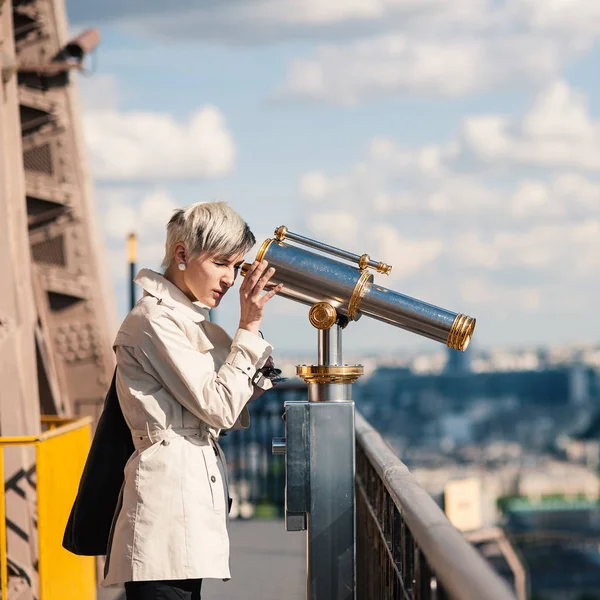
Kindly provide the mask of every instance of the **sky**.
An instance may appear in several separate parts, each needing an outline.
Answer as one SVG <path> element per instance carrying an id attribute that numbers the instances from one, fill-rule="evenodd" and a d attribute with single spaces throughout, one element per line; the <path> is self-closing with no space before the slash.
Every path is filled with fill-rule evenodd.
<path id="1" fill-rule="evenodd" d="M 394 266 L 390 276 L 377 275 L 375 282 L 412 297 L 478 318 L 472 346 L 480 349 L 599 343 L 600 331 L 600 3 L 593 0 L 227 0 L 182 0 L 174 4 L 149 0 L 67 0 L 72 33 L 91 26 L 99 28 L 103 42 L 88 62 L 89 72 L 78 76 L 87 148 L 101 226 L 120 320 L 128 311 L 126 235 L 133 230 L 140 238 L 138 265 L 158 270 L 163 257 L 165 225 L 173 209 L 200 201 L 225 200 L 247 220 L 259 241 L 249 260 L 278 226 Z M 280 352 L 316 352 L 317 333 L 308 322 L 308 307 L 277 297 L 269 303 L 261 330 Z M 437 343 L 365 317 L 345 330 L 345 351 L 366 354 L 440 350 Z M 235 288 L 225 297 L 215 317 L 232 335 L 237 325 L 239 305 Z"/>

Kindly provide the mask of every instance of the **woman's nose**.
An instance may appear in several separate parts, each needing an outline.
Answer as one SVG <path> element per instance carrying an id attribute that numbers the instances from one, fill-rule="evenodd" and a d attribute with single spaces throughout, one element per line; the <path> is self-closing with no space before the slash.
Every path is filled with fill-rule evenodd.
<path id="1" fill-rule="evenodd" d="M 234 283 L 236 274 L 233 270 L 229 272 L 223 277 L 222 282 L 226 287 L 232 287 Z"/>

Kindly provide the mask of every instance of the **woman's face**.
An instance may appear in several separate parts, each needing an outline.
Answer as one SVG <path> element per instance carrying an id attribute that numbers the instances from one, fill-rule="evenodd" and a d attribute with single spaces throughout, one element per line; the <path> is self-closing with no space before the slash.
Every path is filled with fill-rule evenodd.
<path id="1" fill-rule="evenodd" d="M 192 300 L 196 300 L 211 308 L 217 307 L 225 294 L 233 285 L 243 263 L 244 253 L 239 253 L 233 256 L 202 255 L 188 260 L 186 268 L 182 273 L 184 282 L 190 293 L 185 292 Z"/>

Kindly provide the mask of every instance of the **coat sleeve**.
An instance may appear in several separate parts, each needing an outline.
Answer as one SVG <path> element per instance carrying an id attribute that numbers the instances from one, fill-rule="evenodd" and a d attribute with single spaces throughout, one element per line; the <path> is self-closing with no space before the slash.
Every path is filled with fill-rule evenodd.
<path id="1" fill-rule="evenodd" d="M 258 336 L 246 330 L 238 329 L 232 341 L 230 354 L 217 373 L 212 369 L 204 354 L 193 347 L 185 333 L 167 312 L 151 310 L 142 321 L 141 335 L 136 348 L 141 364 L 145 365 L 174 398 L 189 411 L 210 426 L 220 429 L 231 429 L 236 423 L 253 392 L 252 380 L 258 365 L 263 364 L 272 351 L 272 346 Z"/>

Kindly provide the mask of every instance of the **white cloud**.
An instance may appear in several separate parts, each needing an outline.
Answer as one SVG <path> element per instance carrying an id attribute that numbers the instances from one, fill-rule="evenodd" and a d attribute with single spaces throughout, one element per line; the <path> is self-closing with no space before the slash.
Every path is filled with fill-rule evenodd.
<path id="1" fill-rule="evenodd" d="M 541 214 L 545 220 L 550 217 L 563 218 L 583 217 L 590 214 L 600 214 L 600 183 L 590 180 L 579 174 L 573 173 L 560 173 L 549 183 L 536 180 L 522 180 L 511 198 L 510 205 L 513 217 L 521 219 L 539 219 Z"/>
<path id="2" fill-rule="evenodd" d="M 285 38 L 295 35 L 315 35 L 322 31 L 343 33 L 346 28 L 352 26 L 359 31 L 376 29 L 389 30 L 404 26 L 411 29 L 428 23 L 438 27 L 440 23 L 448 25 L 474 26 L 486 20 L 514 23 L 547 32 L 594 34 L 600 32 L 600 7 L 592 0 L 455 0 L 451 2 L 444 0 L 285 0 L 229 0 L 225 2 L 204 2 L 196 0 L 181 0 L 176 6 L 157 0 L 106 0 L 102 2 L 85 2 L 70 0 L 68 4 L 70 19 L 75 23 L 116 21 L 125 27 L 179 39 L 196 34 L 195 39 L 219 39 L 237 43 L 241 40 L 262 42 Z"/>
<path id="3" fill-rule="evenodd" d="M 100 188 L 97 193 L 98 207 L 103 219 L 102 225 L 110 252 L 111 271 L 117 280 L 126 276 L 125 267 L 127 256 L 127 238 L 130 233 L 135 233 L 137 237 L 137 260 L 138 264 L 155 268 L 159 267 L 163 259 L 166 225 L 176 205 L 171 196 L 160 187 L 140 195 L 136 188 L 116 188 Z"/>
<path id="4" fill-rule="evenodd" d="M 134 0 L 108 0 L 102 3 L 87 3 L 73 2 L 69 13 L 76 22 L 86 21 L 116 20 L 125 28 L 162 37 L 189 38 L 195 40 L 217 40 L 237 44 L 243 42 L 264 43 L 299 36 L 332 35 L 346 35 L 350 32 L 385 30 L 400 26 L 413 28 L 424 22 L 455 24 L 471 23 L 481 18 L 491 4 L 490 0 L 454 0 L 451 4 L 445 0 L 285 0 L 234 0 L 206 3 L 183 0 L 174 7 L 163 2 Z"/>
<path id="5" fill-rule="evenodd" d="M 81 97 L 83 108 L 88 111 L 117 110 L 120 95 L 116 78 L 112 74 L 99 73 L 92 76 L 80 75 L 77 80 L 77 84 Z"/>
<path id="6" fill-rule="evenodd" d="M 166 230 L 166 225 L 177 207 L 171 196 L 161 189 L 159 189 L 145 196 L 139 208 L 139 223 L 145 229 L 164 231 Z"/>
<path id="7" fill-rule="evenodd" d="M 155 188 L 148 192 L 140 192 L 134 187 L 110 187 L 97 190 L 97 200 L 100 212 L 103 216 L 104 231 L 108 237 L 116 239 L 123 239 L 131 232 L 136 232 L 140 235 L 146 234 L 151 238 L 157 233 L 164 233 L 169 219 L 177 206 L 171 196 L 163 188 Z"/>
<path id="8" fill-rule="evenodd" d="M 454 97 L 486 92 L 513 86 L 538 84 L 556 78 L 563 66 L 580 53 L 579 43 L 527 34 L 430 35 L 417 34 L 393 34 L 341 45 L 320 46 L 312 58 L 295 60 L 291 64 L 279 92 L 280 96 L 328 102 L 333 104 L 354 105 L 373 98 L 402 94 Z"/>
<path id="9" fill-rule="evenodd" d="M 559 272 L 567 268 L 571 271 L 571 276 L 590 276 L 589 266 L 597 261 L 594 257 L 600 256 L 600 219 L 592 217 L 572 223 L 533 224 L 524 230 L 499 230 L 492 233 L 472 232 L 460 238 L 460 243 L 456 245 L 455 255 L 457 266 L 477 265 L 490 269 L 509 269 L 517 267 L 525 267 L 536 270 L 544 270 L 549 273 L 555 268 Z"/>
<path id="10" fill-rule="evenodd" d="M 136 230 L 138 224 L 136 211 L 131 206 L 118 204 L 110 204 L 104 213 L 104 227 L 106 235 L 111 238 L 120 239 L 124 239 L 132 232 Z"/>
<path id="11" fill-rule="evenodd" d="M 300 184 L 301 192 L 307 199 L 317 201 L 322 199 L 327 194 L 328 188 L 328 181 L 326 175 L 322 172 L 314 172 L 308 173 L 302 177 Z"/>
<path id="12" fill-rule="evenodd" d="M 489 163 L 519 164 L 536 166 L 577 168 L 600 172 L 600 121 L 593 120 L 589 112 L 586 96 L 572 89 L 564 81 L 558 81 L 541 92 L 530 110 L 519 120 L 497 115 L 488 115 L 468 118 L 464 120 L 461 144 L 463 152 L 473 154 L 476 158 Z"/>
<path id="13" fill-rule="evenodd" d="M 545 89 L 522 118 L 509 118 L 499 114 L 465 118 L 459 137 L 442 144 L 408 148 L 389 138 L 377 137 L 368 144 L 366 160 L 358 162 L 344 173 L 330 174 L 320 171 L 308 172 L 300 180 L 300 194 L 307 201 L 324 203 L 332 210 L 346 210 L 353 207 L 374 218 L 404 215 L 427 215 L 431 217 L 463 219 L 467 215 L 482 219 L 501 219 L 506 225 L 511 220 L 581 219 L 592 214 L 600 214 L 600 182 L 583 175 L 581 171 L 600 169 L 600 122 L 592 119 L 587 109 L 586 98 L 560 81 Z M 489 185 L 489 174 L 501 172 L 503 181 L 513 181 L 512 187 Z M 506 170 L 512 167 L 534 167 L 533 176 L 520 173 L 517 179 Z M 540 167 L 555 168 L 549 172 L 540 172 Z"/>
<path id="14" fill-rule="evenodd" d="M 599 9 L 593 0 L 401 0 L 231 0 L 225 2 L 180 2 L 176 8 L 152 1 L 131 0 L 119 2 L 112 0 L 102 3 L 78 3 L 70 9 L 78 20 L 116 19 L 125 29 L 164 39 L 191 40 L 195 43 L 264 44 L 291 40 L 297 37 L 320 41 L 322 45 L 309 55 L 292 61 L 275 96 L 346 105 L 351 105 L 386 96 L 405 94 L 453 97 L 515 87 L 539 86 L 560 75 L 562 69 L 590 49 L 600 33 Z M 148 60 L 142 54 L 134 62 Z"/>
<path id="15" fill-rule="evenodd" d="M 313 233 L 319 238 L 325 235 L 334 243 L 344 244 L 350 239 L 356 239 L 359 229 L 359 223 L 356 216 L 346 211 L 336 211 L 320 210 L 320 211 L 309 214 L 307 221 L 308 226 Z"/>
<path id="16" fill-rule="evenodd" d="M 417 274 L 422 268 L 438 259 L 443 251 L 443 245 L 442 240 L 433 238 L 427 239 L 403 236 L 398 233 L 398 229 L 390 225 L 378 224 L 366 229 L 367 238 L 376 246 L 377 259 L 393 267 L 389 277 L 389 281 L 401 279 L 408 276 Z"/>
<path id="17" fill-rule="evenodd" d="M 561 179 L 561 186 L 581 186 L 583 180 L 576 175 L 576 171 L 600 171 L 600 120 L 593 118 L 589 110 L 587 96 L 562 81 L 555 81 L 540 91 L 529 109 L 520 117 L 511 117 L 500 114 L 485 114 L 463 118 L 457 139 L 440 144 L 429 144 L 415 148 L 404 147 L 394 140 L 383 137 L 373 138 L 368 149 L 370 175 L 381 169 L 402 173 L 404 179 L 424 177 L 430 180 L 457 180 L 459 169 L 472 168 L 472 164 L 464 166 L 465 160 L 469 163 L 478 162 L 482 166 L 495 168 L 517 166 L 571 170 L 570 179 Z M 321 194 L 331 194 L 340 181 L 348 180 L 349 175 L 334 179 L 321 172 L 319 179 Z M 595 202 L 596 192 L 588 187 L 585 196 L 591 204 Z M 461 186 L 468 182 L 468 177 L 460 180 Z M 351 171 L 358 173 L 357 166 Z"/>
<path id="18" fill-rule="evenodd" d="M 541 31 L 552 32 L 563 35 L 574 34 L 581 36 L 587 35 L 592 36 L 600 33 L 600 3 L 588 0 L 507 0 L 506 5 L 507 12 L 517 20 Z"/>
<path id="19" fill-rule="evenodd" d="M 221 110 L 213 106 L 204 106 L 191 115 L 187 122 L 177 121 L 171 114 L 136 111 L 124 112 L 113 110 L 89 111 L 84 114 L 84 129 L 94 175 L 99 180 L 147 181 L 177 179 L 199 179 L 223 176 L 233 168 L 235 157 L 235 146 Z"/>
<path id="20" fill-rule="evenodd" d="M 534 313 L 539 311 L 544 301 L 543 290 L 539 287 L 527 285 L 516 289 L 500 286 L 490 279 L 480 277 L 478 278 L 467 278 L 460 282 L 459 289 L 462 300 L 477 310 L 483 308 L 494 310 L 498 310 L 503 313 L 508 310 L 528 313 Z"/>

